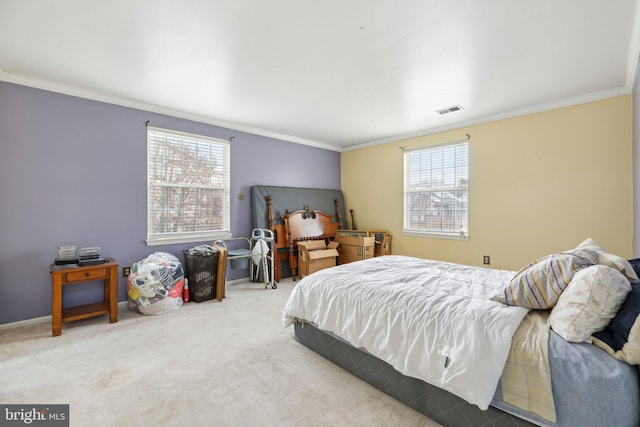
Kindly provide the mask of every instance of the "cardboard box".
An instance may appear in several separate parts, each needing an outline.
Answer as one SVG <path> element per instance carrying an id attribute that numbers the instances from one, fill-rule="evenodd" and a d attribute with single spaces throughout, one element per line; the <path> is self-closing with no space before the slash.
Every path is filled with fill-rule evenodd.
<path id="1" fill-rule="evenodd" d="M 377 238 L 375 241 L 374 257 L 375 256 L 391 255 L 391 244 L 392 236 L 386 234 L 380 242 Z"/>
<path id="2" fill-rule="evenodd" d="M 375 241 L 374 237 L 348 236 L 337 235 L 335 240 L 340 244 L 338 248 L 339 256 L 339 264 L 344 264 L 360 260 L 371 258 L 374 256 L 374 247 Z"/>
<path id="3" fill-rule="evenodd" d="M 336 259 L 339 255 L 337 249 L 339 243 L 334 241 L 325 246 L 324 240 L 311 240 L 297 243 L 298 249 L 298 265 L 299 275 L 303 277 L 323 269 L 336 266 Z"/>

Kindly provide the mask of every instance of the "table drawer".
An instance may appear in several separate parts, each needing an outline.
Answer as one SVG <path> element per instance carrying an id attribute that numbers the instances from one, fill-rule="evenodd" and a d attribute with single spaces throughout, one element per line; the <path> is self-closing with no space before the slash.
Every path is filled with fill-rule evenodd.
<path id="1" fill-rule="evenodd" d="M 108 278 L 109 274 L 108 268 L 102 268 L 98 269 L 94 269 L 83 271 L 71 271 L 66 273 L 64 282 L 67 283 L 80 282 L 92 280 L 97 280 L 104 279 Z"/>

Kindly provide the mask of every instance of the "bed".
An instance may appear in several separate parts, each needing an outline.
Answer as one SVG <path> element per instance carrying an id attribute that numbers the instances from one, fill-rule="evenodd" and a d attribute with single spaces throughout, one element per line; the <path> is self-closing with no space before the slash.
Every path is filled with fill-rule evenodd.
<path id="1" fill-rule="evenodd" d="M 298 270 L 297 247 L 298 243 L 311 240 L 323 240 L 327 243 L 336 239 L 337 231 L 342 227 L 342 222 L 338 198 L 334 201 L 337 214 L 336 222 L 334 216 L 319 210 L 311 210 L 307 205 L 304 209 L 291 212 L 287 209 L 280 218 L 281 224 L 273 217 L 272 196 L 266 196 L 269 220 L 269 228 L 275 237 L 276 269 L 275 276 L 277 281 L 281 280 L 280 265 L 285 258 L 288 263 L 293 280 L 297 280 Z"/>
<path id="2" fill-rule="evenodd" d="M 251 188 L 252 211 L 252 223 L 254 228 L 270 229 L 274 235 L 275 243 L 274 275 L 277 283 L 284 277 L 292 277 L 295 281 L 298 275 L 297 266 L 297 243 L 306 240 L 323 240 L 327 242 L 335 239 L 338 229 L 346 228 L 344 217 L 344 200 L 342 191 L 338 190 L 289 187 L 267 186 L 258 185 Z"/>
<path id="3" fill-rule="evenodd" d="M 293 325 L 296 340 L 383 391 L 445 426 L 638 426 L 640 422 L 640 389 L 637 359 L 628 342 L 615 348 L 590 336 L 606 333 L 622 311 L 635 314 L 627 341 L 640 333 L 640 319 L 635 326 L 639 304 L 626 304 L 640 293 L 640 283 L 633 269 L 589 239 L 575 249 L 536 260 L 518 272 L 483 268 L 394 255 L 374 258 L 319 271 L 303 278 L 292 291 L 283 312 L 284 326 Z M 576 301 L 584 297 L 583 283 L 591 283 L 593 296 L 606 294 L 611 306 L 604 319 L 584 318 L 586 310 L 576 308 Z"/>
<path id="4" fill-rule="evenodd" d="M 346 222 L 344 218 L 344 198 L 341 190 L 256 185 L 251 188 L 252 222 L 254 228 L 268 228 L 273 234 L 275 242 L 274 276 L 277 283 L 284 277 L 292 277 L 295 281 L 298 276 L 298 261 L 297 248 L 298 242 L 309 240 L 323 240 L 327 243 L 335 238 L 339 229 L 346 228 Z M 353 210 L 351 210 L 351 220 L 353 224 Z"/>

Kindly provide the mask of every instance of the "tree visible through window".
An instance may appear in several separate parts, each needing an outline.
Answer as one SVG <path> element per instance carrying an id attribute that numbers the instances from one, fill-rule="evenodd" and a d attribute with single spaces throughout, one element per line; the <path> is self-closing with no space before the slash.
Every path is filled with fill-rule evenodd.
<path id="1" fill-rule="evenodd" d="M 404 232 L 409 233 L 425 234 L 445 237 L 468 238 L 468 142 L 460 142 L 450 144 L 437 146 L 421 149 L 405 151 L 404 158 L 405 177 L 404 182 Z"/>
<path id="2" fill-rule="evenodd" d="M 229 145 L 228 141 L 156 128 L 148 127 L 147 133 L 148 171 L 148 223 L 147 244 L 159 244 L 224 239 L 230 237 L 229 213 Z"/>

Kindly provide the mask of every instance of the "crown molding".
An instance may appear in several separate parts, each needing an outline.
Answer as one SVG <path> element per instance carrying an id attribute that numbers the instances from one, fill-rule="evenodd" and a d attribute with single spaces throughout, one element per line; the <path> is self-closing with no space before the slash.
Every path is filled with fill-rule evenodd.
<path id="1" fill-rule="evenodd" d="M 181 111 L 122 97 L 113 96 L 102 92 L 88 90 L 83 88 L 25 76 L 0 69 L 0 81 L 31 87 L 77 97 L 170 116 L 212 125 L 228 129 L 318 148 L 338 152 L 350 151 L 359 149 L 462 128 L 531 114 L 605 99 L 632 93 L 635 82 L 637 68 L 640 56 L 640 25 L 634 25 L 632 44 L 630 48 L 626 82 L 624 87 L 595 92 L 579 96 L 531 106 L 507 112 L 454 123 L 448 125 L 425 129 L 344 147 L 338 146 L 279 133 L 240 124 L 222 121 L 209 117 Z M 640 15 L 639 6 L 636 15 Z M 635 21 L 640 23 L 640 18 Z"/>
<path id="2" fill-rule="evenodd" d="M 228 129 L 266 137 L 332 151 L 342 151 L 341 147 L 317 141 L 302 138 L 236 123 L 223 121 L 210 117 L 164 107 L 127 98 L 110 95 L 102 92 L 89 90 L 83 88 L 35 78 L 13 73 L 5 70 L 0 69 L 0 81 L 31 87 L 72 96 L 145 111 L 161 114 L 212 125 Z"/>
<path id="3" fill-rule="evenodd" d="M 452 123 L 448 125 L 425 129 L 359 144 L 345 147 L 341 151 L 349 151 L 402 140 L 449 131 L 506 119 L 552 110 L 601 100 L 632 93 L 632 87 L 628 89 L 628 84 L 624 87 L 595 92 L 579 96 L 526 107 L 499 114 L 481 117 L 465 121 Z"/>

